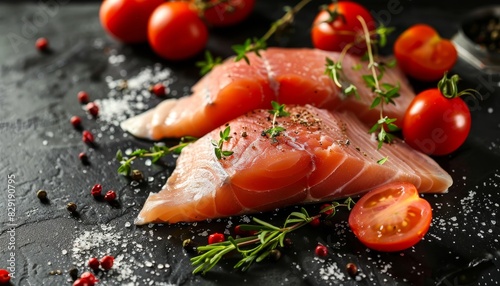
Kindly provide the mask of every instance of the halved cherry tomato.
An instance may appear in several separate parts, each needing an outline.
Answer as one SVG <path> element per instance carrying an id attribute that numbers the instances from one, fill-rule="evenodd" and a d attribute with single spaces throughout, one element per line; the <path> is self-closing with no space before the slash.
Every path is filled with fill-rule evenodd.
<path id="1" fill-rule="evenodd" d="M 349 225 L 353 232 L 362 243 L 373 250 L 388 252 L 400 251 L 408 248 L 419 242 L 428 231 L 432 217 L 432 212 L 431 207 L 427 201 L 419 197 L 416 187 L 412 184 L 404 182 L 399 183 L 393 183 L 382 186 L 367 193 L 357 202 L 351 211 L 349 217 Z"/>
<path id="2" fill-rule="evenodd" d="M 251 13 L 255 4 L 255 0 L 230 0 L 227 2 L 221 2 L 212 7 L 207 9 L 203 12 L 203 16 L 209 25 L 217 27 L 224 27 L 234 25 L 241 22 L 248 17 Z M 208 1 L 202 1 L 207 3 L 208 5 L 212 5 L 220 0 L 212 0 Z M 197 0 L 195 0 L 196 4 Z"/>
<path id="3" fill-rule="evenodd" d="M 148 36 L 149 42 L 154 51 L 160 56 L 169 60 L 179 60 L 186 59 L 197 54 L 199 52 L 204 49 L 208 39 L 208 31 L 206 26 L 198 16 L 191 3 L 185 2 L 165 2 L 154 11 L 150 18 L 148 26 Z"/>
<path id="4" fill-rule="evenodd" d="M 366 50 L 366 46 L 362 24 L 357 18 L 358 14 L 362 17 L 366 23 L 369 31 L 375 30 L 376 26 L 375 22 L 369 11 L 359 4 L 348 1 L 340 1 L 337 3 L 333 3 L 328 6 L 328 11 L 324 10 L 318 13 L 313 23 L 311 34 L 314 47 L 319 49 L 331 51 L 342 51 L 346 45 L 356 42 L 358 43 L 348 51 L 354 54 L 363 54 Z M 331 11 L 335 17 L 332 19 Z"/>
<path id="5" fill-rule="evenodd" d="M 418 94 L 412 101 L 406 111 L 403 121 L 402 131 L 405 142 L 414 148 L 429 155 L 445 155 L 451 153 L 459 148 L 465 141 L 470 131 L 471 125 L 471 118 L 470 111 L 466 103 L 460 97 L 450 98 L 446 98 L 438 88 L 426 90 Z"/>
<path id="6" fill-rule="evenodd" d="M 123 42 L 129 43 L 147 42 L 147 33 L 148 19 L 155 9 L 165 1 L 163 0 L 106 0 L 101 3 L 99 14 L 101 24 L 109 34 Z"/>
<path id="7" fill-rule="evenodd" d="M 423 24 L 418 24 L 409 28 L 400 35 L 396 40 L 394 46 L 394 53 L 399 65 L 404 72 L 414 78 L 423 81 L 436 81 L 443 77 L 443 74 L 451 69 L 454 65 L 457 59 L 457 52 L 455 47 L 449 40 L 441 38 L 433 27 Z"/>

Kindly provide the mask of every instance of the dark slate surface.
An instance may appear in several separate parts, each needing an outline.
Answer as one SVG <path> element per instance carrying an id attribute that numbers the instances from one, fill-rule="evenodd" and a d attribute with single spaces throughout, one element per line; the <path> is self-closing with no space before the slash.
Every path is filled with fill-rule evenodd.
<path id="1" fill-rule="evenodd" d="M 497 285 L 500 279 L 498 214 L 500 201 L 500 96 L 498 75 L 482 74 L 460 61 L 453 70 L 465 79 L 460 86 L 476 88 L 484 95 L 480 104 L 468 99 L 472 111 L 473 123 L 471 134 L 463 147 L 454 154 L 436 159 L 456 180 L 447 195 L 425 195 L 434 208 L 434 219 L 430 230 L 423 241 L 416 246 L 400 253 L 381 253 L 369 251 L 358 242 L 347 227 L 345 213 L 340 213 L 333 224 L 318 228 L 306 227 L 290 235 L 295 243 L 278 262 L 267 261 L 256 265 L 244 274 L 231 268 L 236 259 L 230 257 L 205 276 L 191 276 L 190 256 L 181 246 L 182 240 L 189 237 L 204 244 L 206 232 L 224 231 L 246 219 L 238 217 L 194 224 L 134 227 L 133 221 L 150 191 L 158 191 L 175 164 L 175 158 L 166 159 L 162 165 L 146 166 L 144 162 L 138 164 L 149 180 L 137 186 L 116 173 L 117 163 L 112 159 L 118 149 L 149 147 L 153 143 L 124 136 L 121 130 L 102 120 L 87 117 L 75 97 L 79 90 L 87 90 L 93 99 L 105 99 L 110 96 L 106 78 L 125 79 L 136 76 L 143 69 L 158 63 L 171 70 L 174 81 L 169 87 L 181 94 L 199 79 L 193 60 L 180 63 L 166 62 L 156 57 L 146 45 L 125 46 L 109 38 L 102 30 L 98 21 L 99 2 L 57 1 L 44 1 L 58 4 L 45 9 L 37 2 L 1 1 L 0 9 L 0 143 L 2 154 L 0 161 L 0 268 L 7 268 L 15 260 L 13 285 L 70 285 L 68 271 L 73 266 L 85 272 L 84 262 L 90 257 L 108 253 L 117 256 L 116 270 L 98 275 L 102 285 L 233 285 L 237 283 L 249 285 Z M 451 1 L 365 1 L 372 12 L 398 33 L 414 23 L 425 22 L 435 26 L 446 38 L 456 34 L 459 19 L 472 8 L 489 2 L 471 1 L 466 4 L 458 4 Z M 247 23 L 228 29 L 212 30 L 208 49 L 224 57 L 231 55 L 230 45 L 242 42 L 245 37 L 262 35 L 272 20 L 281 16 L 283 3 L 292 1 L 258 1 L 254 14 Z M 287 46 L 311 46 L 308 32 L 317 7 L 311 4 L 298 17 L 293 35 L 271 44 Z M 100 135 L 96 148 L 90 148 L 81 142 L 80 131 L 73 129 L 68 120 L 73 115 L 82 115 L 84 127 Z M 115 189 L 119 195 L 119 204 L 114 206 L 94 200 L 89 194 L 90 186 L 100 182 L 106 189 Z M 49 38 L 53 51 L 42 55 L 34 47 L 34 40 L 41 35 Z M 257 215 L 278 224 L 295 207 Z M 327 244 L 331 251 L 327 259 L 315 259 L 314 248 L 318 242 Z M 362 273 L 355 279 L 350 278 L 345 271 L 346 262 L 355 262 Z M 70 216 L 64 206 L 71 201 L 77 202 L 79 209 L 79 216 Z M 35 197 L 38 189 L 48 190 L 49 203 L 42 203 Z M 84 150 L 88 152 L 91 164 L 85 166 L 78 161 L 77 154 Z M 109 63 L 112 55 L 125 56 L 125 61 L 115 64 Z M 398 2 L 401 8 L 397 13 L 388 13 L 388 6 Z M 150 107 L 156 105 L 160 99 L 153 98 L 143 101 Z M 417 91 L 429 85 L 413 82 Z M 317 211 L 318 205 L 307 206 L 311 212 Z M 8 191 L 14 195 L 9 202 Z"/>

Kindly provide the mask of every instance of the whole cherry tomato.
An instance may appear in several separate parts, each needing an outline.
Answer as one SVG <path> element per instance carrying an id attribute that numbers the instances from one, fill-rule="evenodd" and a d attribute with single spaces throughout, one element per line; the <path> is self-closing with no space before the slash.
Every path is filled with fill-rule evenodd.
<path id="1" fill-rule="evenodd" d="M 369 31 L 373 31 L 376 27 L 374 19 L 366 8 L 354 2 L 346 1 L 340 1 L 337 3 L 333 3 L 329 5 L 327 10 L 320 11 L 314 20 L 311 33 L 312 41 L 315 48 L 331 51 L 342 51 L 347 44 L 356 43 L 349 51 L 354 54 L 363 54 L 366 50 L 366 44 L 362 25 L 357 16 L 361 16 L 365 22 Z"/>
<path id="2" fill-rule="evenodd" d="M 423 24 L 418 24 L 409 28 L 400 35 L 396 40 L 394 46 L 394 53 L 399 65 L 404 72 L 414 78 L 423 81 L 436 81 L 443 77 L 443 74 L 451 69 L 454 65 L 457 59 L 457 52 L 454 46 L 449 40 L 441 38 L 434 28 Z"/>
<path id="3" fill-rule="evenodd" d="M 379 251 L 391 252 L 404 250 L 418 243 L 428 231 L 432 217 L 432 210 L 430 204 L 419 196 L 416 188 L 413 184 L 402 182 L 398 182 L 385 185 L 375 189 L 362 196 L 360 200 L 355 204 L 349 215 L 349 226 L 358 239 L 369 248 Z"/>
<path id="4" fill-rule="evenodd" d="M 148 26 L 148 36 L 149 42 L 153 50 L 160 56 L 169 60 L 179 60 L 186 59 L 195 55 L 205 48 L 208 38 L 208 31 L 206 26 L 199 17 L 195 10 L 191 6 L 189 2 L 165 2 L 154 11 L 150 18 Z"/>
<path id="5" fill-rule="evenodd" d="M 164 2 L 164 0 L 106 0 L 101 3 L 99 15 L 101 24 L 108 33 L 119 40 L 126 43 L 134 43 L 145 42 L 147 41 L 148 21 L 150 16 L 156 8 Z"/>
<path id="6" fill-rule="evenodd" d="M 458 149 L 465 141 L 470 131 L 471 123 L 471 118 L 470 111 L 466 103 L 459 97 L 461 93 L 456 92 L 456 81 L 458 81 L 458 77 L 454 76 L 450 79 L 445 75 L 436 88 L 426 90 L 418 94 L 410 104 L 405 113 L 402 130 L 405 142 L 416 149 L 430 155 L 446 155 Z M 454 91 L 450 95 L 449 91 Z"/>
<path id="7" fill-rule="evenodd" d="M 234 25 L 246 19 L 251 13 L 255 4 L 255 0 L 231 0 L 227 2 L 214 4 L 219 0 L 212 0 L 207 2 L 203 1 L 212 7 L 204 10 L 203 15 L 204 18 L 209 25 L 217 27 L 224 27 Z M 195 3 L 200 1 L 199 0 L 195 0 Z"/>

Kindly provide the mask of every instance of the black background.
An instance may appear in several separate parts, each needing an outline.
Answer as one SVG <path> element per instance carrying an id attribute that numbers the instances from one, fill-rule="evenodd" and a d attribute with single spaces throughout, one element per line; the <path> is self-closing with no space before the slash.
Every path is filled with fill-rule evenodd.
<path id="1" fill-rule="evenodd" d="M 70 285 L 67 270 L 75 266 L 81 271 L 87 270 L 84 264 L 89 257 L 109 253 L 118 257 L 115 271 L 100 273 L 101 285 L 166 285 L 159 282 L 188 285 L 232 285 L 236 283 L 255 285 L 497 285 L 499 280 L 499 241 L 500 229 L 498 225 L 500 170 L 500 96 L 498 75 L 484 74 L 459 61 L 453 71 L 462 77 L 461 87 L 473 87 L 482 93 L 484 99 L 479 103 L 469 100 L 473 122 L 471 133 L 465 144 L 454 154 L 436 159 L 452 176 L 455 182 L 447 195 L 425 195 L 434 208 L 433 225 L 423 241 L 416 246 L 400 253 L 379 253 L 367 250 L 354 237 L 346 225 L 346 213 L 340 213 L 333 225 L 324 225 L 320 228 L 306 227 L 290 235 L 295 244 L 292 248 L 284 251 L 282 259 L 277 262 L 266 261 L 256 265 L 245 273 L 233 270 L 234 258 L 229 258 L 205 276 L 192 276 L 189 255 L 182 248 L 182 239 L 194 237 L 199 243 L 205 243 L 204 232 L 222 231 L 243 220 L 238 217 L 194 224 L 180 224 L 169 226 L 128 226 L 136 216 L 150 191 L 158 191 L 175 164 L 173 157 L 153 166 L 138 165 L 152 181 L 135 187 L 125 178 L 116 174 L 115 152 L 119 149 L 149 147 L 153 143 L 124 136 L 119 128 L 102 130 L 104 122 L 86 116 L 76 97 L 77 91 L 86 90 L 95 99 L 108 97 L 109 89 L 104 78 L 110 76 L 115 79 L 133 77 L 143 69 L 158 63 L 171 69 L 176 79 L 169 88 L 180 93 L 199 79 L 198 71 L 194 64 L 199 58 L 182 62 L 169 62 L 156 57 L 146 45 L 123 45 L 104 34 L 98 20 L 99 1 L 60 1 L 56 11 L 45 24 L 36 26 L 29 33 L 26 27 L 41 10 L 39 1 L 4 1 L 0 3 L 0 161 L 0 268 L 8 267 L 10 230 L 7 208 L 7 190 L 15 188 L 15 242 L 16 276 L 12 285 Z M 456 34 L 461 19 L 474 8 L 496 1 L 470 1 L 459 4 L 455 1 L 360 1 L 385 24 L 397 28 L 389 43 L 407 27 L 420 22 L 431 24 L 445 37 L 450 38 Z M 283 15 L 282 7 L 295 1 L 258 0 L 252 16 L 240 25 L 225 29 L 212 29 L 207 49 L 224 58 L 232 54 L 230 46 L 250 37 L 263 35 L 272 21 Z M 309 28 L 319 5 L 329 1 L 310 3 L 297 17 L 292 34 L 269 44 L 293 47 L 311 47 Z M 81 143 L 81 134 L 68 123 L 72 115 L 82 115 L 84 127 L 101 136 L 95 149 Z M 119 195 L 119 206 L 114 206 L 94 200 L 89 194 L 90 186 L 99 182 L 107 189 L 115 189 Z M 74 244 L 86 231 L 94 235 L 108 234 L 113 237 L 75 257 Z M 279 224 L 295 207 L 256 216 Z M 52 48 L 49 54 L 39 53 L 34 47 L 35 39 L 42 36 L 47 37 Z M 344 269 L 347 262 L 356 262 L 362 274 L 358 281 L 349 277 Z M 314 247 L 318 242 L 328 245 L 331 254 L 325 259 L 314 258 Z M 70 216 L 65 207 L 71 200 L 79 205 L 79 216 Z M 38 189 L 46 189 L 50 199 L 45 205 L 35 197 Z M 91 164 L 87 166 L 81 164 L 77 156 L 80 151 L 88 152 Z M 124 55 L 127 60 L 117 65 L 109 64 L 110 55 Z M 417 92 L 432 85 L 411 80 Z M 147 102 L 151 108 L 161 100 L 153 97 Z M 8 187 L 8 175 L 16 177 L 13 187 Z M 13 34 L 22 37 L 23 41 L 12 44 Z M 399 3 L 396 13 L 390 13 L 388 8 Z M 318 205 L 306 206 L 310 212 L 317 211 Z M 324 270 L 334 266 L 338 268 L 330 274 Z M 61 270 L 62 275 L 50 275 L 51 271 Z"/>

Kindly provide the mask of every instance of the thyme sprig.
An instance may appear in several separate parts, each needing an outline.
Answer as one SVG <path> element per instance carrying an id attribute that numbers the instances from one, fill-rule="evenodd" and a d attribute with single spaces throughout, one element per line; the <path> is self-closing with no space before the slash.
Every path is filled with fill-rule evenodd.
<path id="1" fill-rule="evenodd" d="M 276 121 L 278 117 L 286 117 L 290 115 L 290 113 L 285 110 L 285 104 L 280 104 L 277 102 L 273 101 L 271 102 L 273 109 L 268 111 L 273 115 L 272 124 L 271 128 L 268 129 L 263 132 L 265 135 L 269 134 L 270 138 L 274 138 L 280 135 L 280 133 L 286 130 L 284 127 L 280 126 L 277 125 L 277 121 Z"/>
<path id="2" fill-rule="evenodd" d="M 226 157 L 231 156 L 234 152 L 230 150 L 223 150 L 223 146 L 224 142 L 228 142 L 232 137 L 230 135 L 230 127 L 228 124 L 225 129 L 219 133 L 220 137 L 219 141 L 213 140 L 212 141 L 212 145 L 214 146 L 214 150 L 216 157 L 220 160 L 224 157 Z"/>
<path id="3" fill-rule="evenodd" d="M 205 52 L 205 60 L 196 62 L 195 65 L 200 68 L 200 74 L 203 75 L 207 74 L 210 71 L 216 66 L 222 63 L 222 58 L 220 57 L 214 57 L 208 50 L 206 51 Z"/>
<path id="4" fill-rule="evenodd" d="M 362 78 L 365 83 L 372 91 L 374 95 L 373 101 L 370 106 L 370 110 L 379 106 L 380 112 L 380 119 L 369 129 L 368 133 L 373 133 L 377 132 L 377 137 L 378 143 L 377 148 L 380 149 L 384 143 L 392 143 L 395 137 L 392 133 L 400 129 L 393 123 L 397 120 L 384 115 L 384 106 L 388 104 L 395 104 L 394 98 L 399 97 L 399 84 L 394 85 L 386 83 L 381 83 L 386 67 L 392 68 L 396 65 L 396 61 L 390 61 L 386 63 L 375 61 L 374 55 L 375 43 L 382 48 L 387 42 L 387 35 L 395 29 L 381 25 L 373 31 L 369 31 L 365 21 L 359 14 L 357 18 L 360 22 L 363 28 L 364 41 L 366 42 L 367 52 L 361 59 L 368 62 L 368 68 L 371 74 L 362 75 Z M 354 95 L 359 98 L 357 88 L 352 84 L 347 85 L 343 83 L 342 62 L 347 52 L 355 43 L 351 43 L 346 45 L 339 56 L 337 63 L 331 59 L 327 58 L 325 72 L 334 82 L 338 87 L 343 88 L 344 95 Z M 383 158 L 377 161 L 382 164 L 387 161 L 387 158 Z M 355 70 L 361 70 L 361 65 L 351 67 Z M 373 35 L 378 35 L 378 40 L 371 39 Z"/>
<path id="5" fill-rule="evenodd" d="M 358 15 L 357 18 L 360 22 L 363 28 L 367 45 L 368 61 L 369 59 L 368 68 L 371 70 L 372 74 L 363 76 L 363 78 L 368 87 L 370 87 L 375 94 L 374 100 L 370 107 L 371 108 L 375 108 L 376 106 L 380 106 L 380 118 L 372 127 L 369 131 L 369 133 L 373 133 L 379 130 L 377 136 L 378 142 L 378 150 L 382 147 L 383 143 L 392 143 L 395 137 L 393 134 L 387 132 L 386 128 L 391 132 L 397 131 L 399 128 L 393 123 L 397 120 L 384 115 L 384 105 L 390 103 L 395 105 L 394 98 L 399 97 L 399 83 L 395 86 L 387 83 L 381 84 L 379 82 L 384 73 L 384 66 L 375 62 L 372 50 L 371 40 L 366 22 L 362 17 Z"/>
<path id="6" fill-rule="evenodd" d="M 212 244 L 197 247 L 198 255 L 190 259 L 192 266 L 196 266 L 192 274 L 200 273 L 204 274 L 212 269 L 221 260 L 224 255 L 234 251 L 238 252 L 242 257 L 234 266 L 235 269 L 248 270 L 254 262 L 260 262 L 270 255 L 275 249 L 284 247 L 284 243 L 286 235 L 304 226 L 327 213 L 326 219 L 330 219 L 336 214 L 338 207 L 346 207 L 349 211 L 355 202 L 349 198 L 342 203 L 334 202 L 328 207 L 322 209 L 320 213 L 314 216 L 310 216 L 305 208 L 301 208 L 300 212 L 293 212 L 289 214 L 283 225 L 279 227 L 254 217 L 253 220 L 254 224 L 248 224 L 240 225 L 240 229 L 246 231 L 256 231 L 256 235 L 239 238 L 228 237 L 228 241 Z"/>
<path id="7" fill-rule="evenodd" d="M 156 144 L 149 149 L 137 149 L 133 151 L 129 156 L 125 156 L 121 150 L 118 150 L 115 157 L 120 163 L 120 167 L 117 169 L 118 173 L 125 176 L 129 176 L 132 170 L 132 164 L 136 159 L 141 158 L 151 158 L 152 163 L 155 163 L 163 157 L 170 154 L 179 154 L 183 148 L 197 140 L 197 138 L 189 136 L 181 137 L 180 143 L 174 146 L 170 147 Z"/>
<path id="8" fill-rule="evenodd" d="M 270 27 L 264 35 L 260 38 L 256 37 L 246 39 L 243 44 L 237 44 L 232 46 L 232 49 L 235 53 L 235 61 L 245 60 L 246 64 L 251 64 L 247 55 L 249 53 L 254 53 L 260 57 L 260 52 L 267 49 L 267 41 L 274 35 L 284 30 L 293 24 L 294 18 L 297 13 L 312 0 L 302 0 L 293 7 L 285 6 L 285 14 L 279 19 L 272 23 Z M 208 50 L 205 55 L 205 61 L 200 61 L 195 64 L 201 68 L 201 73 L 206 74 L 221 62 L 210 60 L 214 58 Z"/>

